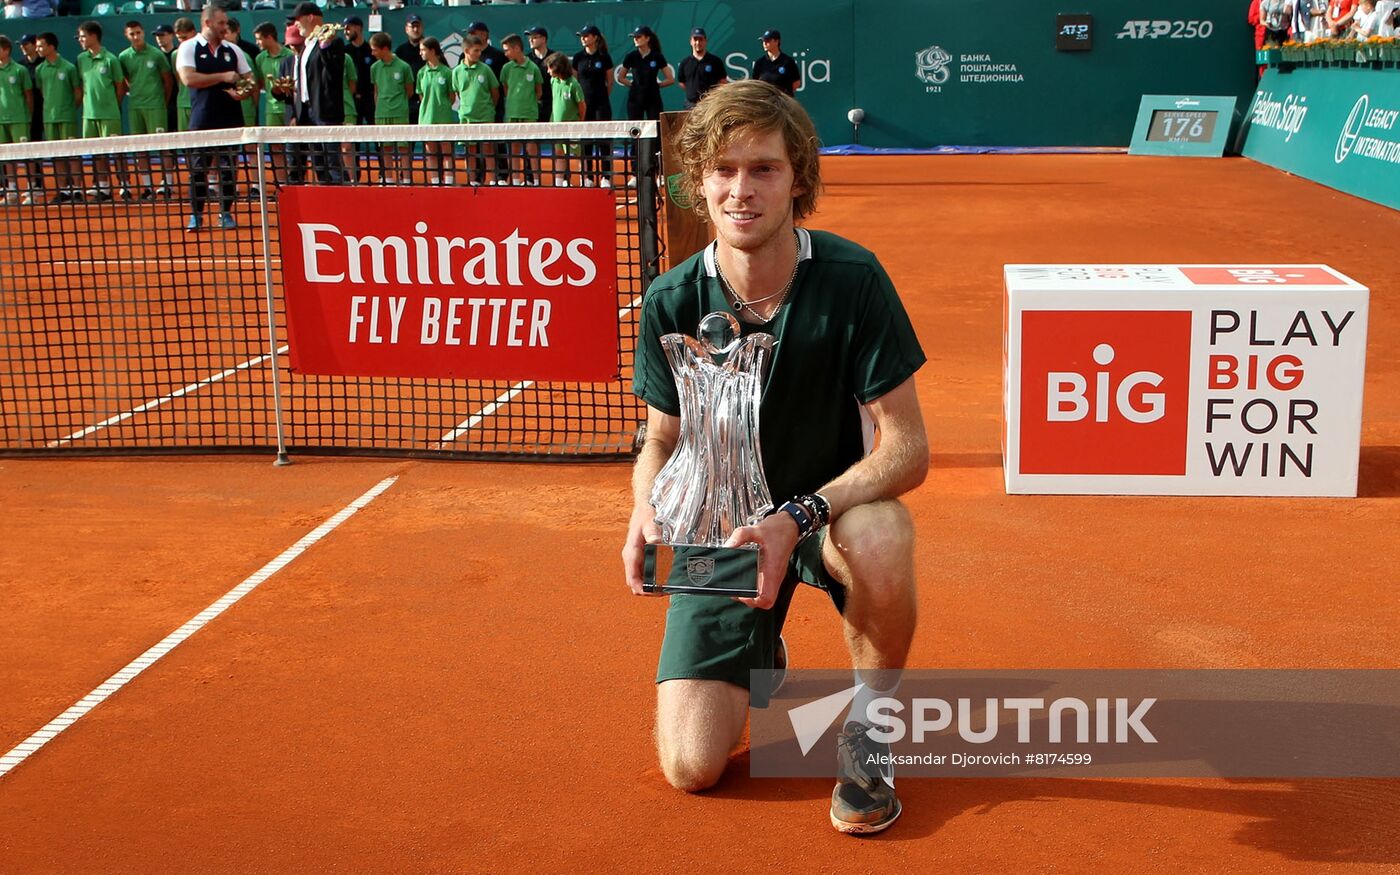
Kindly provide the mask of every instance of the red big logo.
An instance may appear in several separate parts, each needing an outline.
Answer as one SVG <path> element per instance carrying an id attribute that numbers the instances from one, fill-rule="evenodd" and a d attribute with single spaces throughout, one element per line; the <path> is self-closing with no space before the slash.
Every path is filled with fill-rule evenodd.
<path id="1" fill-rule="evenodd" d="M 1185 474 L 1189 388 L 1191 313 L 1187 311 L 1027 311 L 1022 314 L 1020 440 L 1020 469 L 1025 474 L 1141 474 L 1180 475 Z"/>

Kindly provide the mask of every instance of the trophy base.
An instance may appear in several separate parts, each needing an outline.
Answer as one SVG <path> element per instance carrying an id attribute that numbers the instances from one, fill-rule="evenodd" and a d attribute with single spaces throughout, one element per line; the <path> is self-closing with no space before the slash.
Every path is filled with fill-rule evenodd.
<path id="1" fill-rule="evenodd" d="M 758 593 L 758 549 L 751 547 L 730 548 L 680 544 L 666 545 L 647 544 L 644 553 L 643 588 L 645 592 L 755 598 Z"/>

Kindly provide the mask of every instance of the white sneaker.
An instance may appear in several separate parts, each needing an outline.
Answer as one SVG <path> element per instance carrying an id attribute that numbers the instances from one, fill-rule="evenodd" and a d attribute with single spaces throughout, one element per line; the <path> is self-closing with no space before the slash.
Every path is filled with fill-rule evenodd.
<path id="1" fill-rule="evenodd" d="M 569 181 L 565 179 L 558 180 L 558 187 L 570 187 Z"/>
<path id="2" fill-rule="evenodd" d="M 21 197 L 21 205 L 29 206 L 34 205 L 40 201 L 34 194 L 26 193 Z"/>
<path id="3" fill-rule="evenodd" d="M 591 178 L 583 180 L 583 187 L 587 188 L 591 188 L 595 186 L 595 182 Z"/>
<path id="4" fill-rule="evenodd" d="M 628 176 L 627 187 L 630 189 L 635 189 L 637 186 L 637 181 L 635 176 Z"/>
<path id="5" fill-rule="evenodd" d="M 605 178 L 599 181 L 599 187 L 603 189 L 609 189 L 613 188 L 612 183 L 609 179 Z"/>
<path id="6" fill-rule="evenodd" d="M 11 191 L 7 191 L 4 196 L 4 203 L 11 206 L 20 204 L 20 197 L 18 192 Z"/>

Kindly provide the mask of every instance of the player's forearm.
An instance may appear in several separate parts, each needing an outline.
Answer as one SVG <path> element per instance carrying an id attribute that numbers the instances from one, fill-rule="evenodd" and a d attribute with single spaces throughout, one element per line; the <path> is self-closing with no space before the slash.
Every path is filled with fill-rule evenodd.
<path id="1" fill-rule="evenodd" d="M 674 450 L 673 446 L 658 438 L 649 437 L 644 443 L 635 462 L 632 479 L 634 507 L 648 505 L 654 481 Z"/>
<path id="2" fill-rule="evenodd" d="M 820 490 L 831 506 L 831 519 L 835 519 L 850 508 L 880 500 L 895 498 L 916 488 L 925 481 L 929 465 L 929 455 L 926 435 L 920 430 L 916 432 L 882 435 L 880 445 L 868 456 L 855 464 Z M 792 496 L 773 496 L 775 502 L 781 503 Z"/>

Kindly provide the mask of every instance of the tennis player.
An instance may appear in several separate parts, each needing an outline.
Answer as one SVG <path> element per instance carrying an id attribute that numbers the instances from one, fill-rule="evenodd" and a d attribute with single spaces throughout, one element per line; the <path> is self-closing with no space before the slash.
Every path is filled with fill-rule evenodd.
<path id="1" fill-rule="evenodd" d="M 686 791 L 700 791 L 717 783 L 742 733 L 749 705 L 766 706 L 769 690 L 750 686 L 750 672 L 786 665 L 779 632 L 799 581 L 827 592 L 840 614 L 859 689 L 840 735 L 840 779 L 833 792 L 829 819 L 841 833 L 871 833 L 886 829 L 901 813 L 891 773 L 871 764 L 870 755 L 889 751 L 868 737 L 867 705 L 894 690 L 916 627 L 912 521 L 898 496 L 920 485 L 927 473 L 928 447 L 913 378 L 926 359 L 891 280 L 872 253 L 833 234 L 797 226 L 814 209 L 821 184 L 815 126 L 796 101 L 767 83 L 748 79 L 714 89 L 689 115 L 680 138 L 684 185 L 717 232 L 717 241 L 654 281 L 643 300 L 633 391 L 648 403 L 647 437 L 634 468 L 634 509 L 622 554 L 627 584 L 641 595 L 643 546 L 661 539 L 649 498 L 654 478 L 676 447 L 680 428 L 678 395 L 659 338 L 674 331 L 694 336 L 701 317 L 713 311 L 732 312 L 745 333 L 768 332 L 778 341 L 761 406 L 763 465 L 777 510 L 756 525 L 735 530 L 729 545 L 760 545 L 760 589 L 757 599 L 672 595 L 658 669 L 656 736 L 661 767 L 671 785 Z"/>

